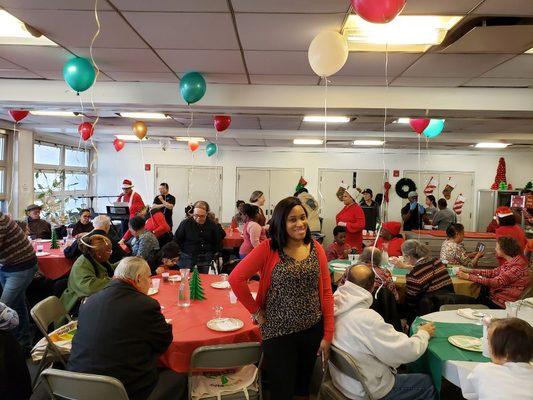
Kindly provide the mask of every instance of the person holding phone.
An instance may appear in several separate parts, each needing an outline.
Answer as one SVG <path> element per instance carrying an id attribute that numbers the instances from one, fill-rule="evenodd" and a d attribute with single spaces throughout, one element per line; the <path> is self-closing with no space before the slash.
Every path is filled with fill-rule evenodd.
<path id="1" fill-rule="evenodd" d="M 252 250 L 235 268 L 229 276 L 229 281 L 236 296 L 252 315 L 253 320 L 260 326 L 265 364 L 269 374 L 271 398 L 278 400 L 292 400 L 294 396 L 308 397 L 311 377 L 317 356 L 321 356 L 323 367 L 327 361 L 334 329 L 333 302 L 329 269 L 325 251 L 319 243 L 312 239 L 307 218 L 307 212 L 298 198 L 289 197 L 280 201 L 274 209 L 269 230 L 270 238 Z M 261 276 L 256 301 L 252 296 L 247 281 L 258 272 Z"/>
<path id="2" fill-rule="evenodd" d="M 446 229 L 447 239 L 443 243 L 441 248 L 440 259 L 448 261 L 448 265 L 459 265 L 472 268 L 476 267 L 480 258 L 483 257 L 484 253 L 480 248 L 481 243 L 478 244 L 478 249 L 474 252 L 468 253 L 462 243 L 464 239 L 464 225 L 457 223 L 453 223 Z"/>

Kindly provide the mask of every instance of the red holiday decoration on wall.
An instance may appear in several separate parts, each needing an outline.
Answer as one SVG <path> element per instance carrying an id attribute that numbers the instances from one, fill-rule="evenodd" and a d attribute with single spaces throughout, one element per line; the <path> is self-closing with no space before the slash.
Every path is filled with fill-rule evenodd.
<path id="1" fill-rule="evenodd" d="M 462 212 L 463 206 L 466 200 L 466 198 L 461 194 L 460 193 L 455 202 L 453 206 L 453 211 L 458 215 L 460 215 Z"/>
<path id="2" fill-rule="evenodd" d="M 392 186 L 387 180 L 384 184 L 384 201 L 387 203 L 389 203 L 389 191 Z"/>
<path id="3" fill-rule="evenodd" d="M 500 157 L 496 173 L 495 180 L 491 187 L 492 190 L 498 190 L 499 187 L 501 182 L 507 183 L 506 176 L 506 165 L 504 157 Z"/>

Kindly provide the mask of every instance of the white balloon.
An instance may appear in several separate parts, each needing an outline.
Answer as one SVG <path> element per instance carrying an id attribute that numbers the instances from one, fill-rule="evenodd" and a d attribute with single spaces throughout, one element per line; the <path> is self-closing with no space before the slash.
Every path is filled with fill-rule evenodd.
<path id="1" fill-rule="evenodd" d="M 308 59 L 311 67 L 318 76 L 327 77 L 336 73 L 343 67 L 347 60 L 349 51 L 348 48 L 348 44 L 344 36 L 334 31 L 324 31 L 317 35 L 312 41 L 308 50 Z"/>

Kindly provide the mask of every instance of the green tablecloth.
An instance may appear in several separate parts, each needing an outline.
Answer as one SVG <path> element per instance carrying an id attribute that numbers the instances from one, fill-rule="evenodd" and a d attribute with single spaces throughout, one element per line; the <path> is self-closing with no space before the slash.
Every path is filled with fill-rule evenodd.
<path id="1" fill-rule="evenodd" d="M 410 364 L 409 368 L 411 372 L 429 373 L 437 390 L 440 393 L 442 376 L 442 370 L 444 362 L 452 360 L 459 361 L 490 362 L 490 359 L 483 356 L 482 353 L 463 350 L 456 347 L 448 342 L 448 337 L 455 335 L 464 335 L 478 337 L 482 337 L 482 326 L 473 324 L 463 323 L 448 323 L 434 322 L 436 328 L 435 335 L 429 342 L 428 348 L 424 355 L 415 362 Z M 416 332 L 420 324 L 425 321 L 417 316 L 411 327 L 411 333 Z"/>
<path id="2" fill-rule="evenodd" d="M 351 262 L 348 260 L 334 259 L 336 260 L 331 260 L 328 264 L 330 272 L 331 273 L 337 272 L 341 272 L 343 271 L 335 270 L 332 264 L 342 264 L 346 266 L 347 267 L 351 265 Z M 396 266 L 393 270 L 392 274 L 395 276 L 403 276 L 407 275 L 410 270 L 408 269 L 396 268 Z"/>

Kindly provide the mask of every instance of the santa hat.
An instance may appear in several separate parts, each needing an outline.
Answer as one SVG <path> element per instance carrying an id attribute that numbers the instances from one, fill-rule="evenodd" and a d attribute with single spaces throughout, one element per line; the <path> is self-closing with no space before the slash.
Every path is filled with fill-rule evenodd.
<path id="1" fill-rule="evenodd" d="M 357 189 L 350 186 L 349 186 L 344 190 L 353 198 L 351 199 L 357 200 L 358 197 L 360 193 L 359 192 Z"/>
<path id="2" fill-rule="evenodd" d="M 382 228 L 383 229 L 387 230 L 389 232 L 394 236 L 400 235 L 399 234 L 401 230 L 401 226 L 402 226 L 400 222 L 392 221 L 388 221 L 390 222 L 383 223 Z"/>
<path id="3" fill-rule="evenodd" d="M 134 186 L 131 180 L 127 179 L 124 179 L 122 183 L 122 188 L 125 189 L 129 189 L 134 187 Z"/>
<path id="4" fill-rule="evenodd" d="M 496 209 L 496 216 L 500 218 L 506 217 L 509 216 L 514 215 L 512 211 L 509 207 L 505 206 L 501 206 Z"/>

